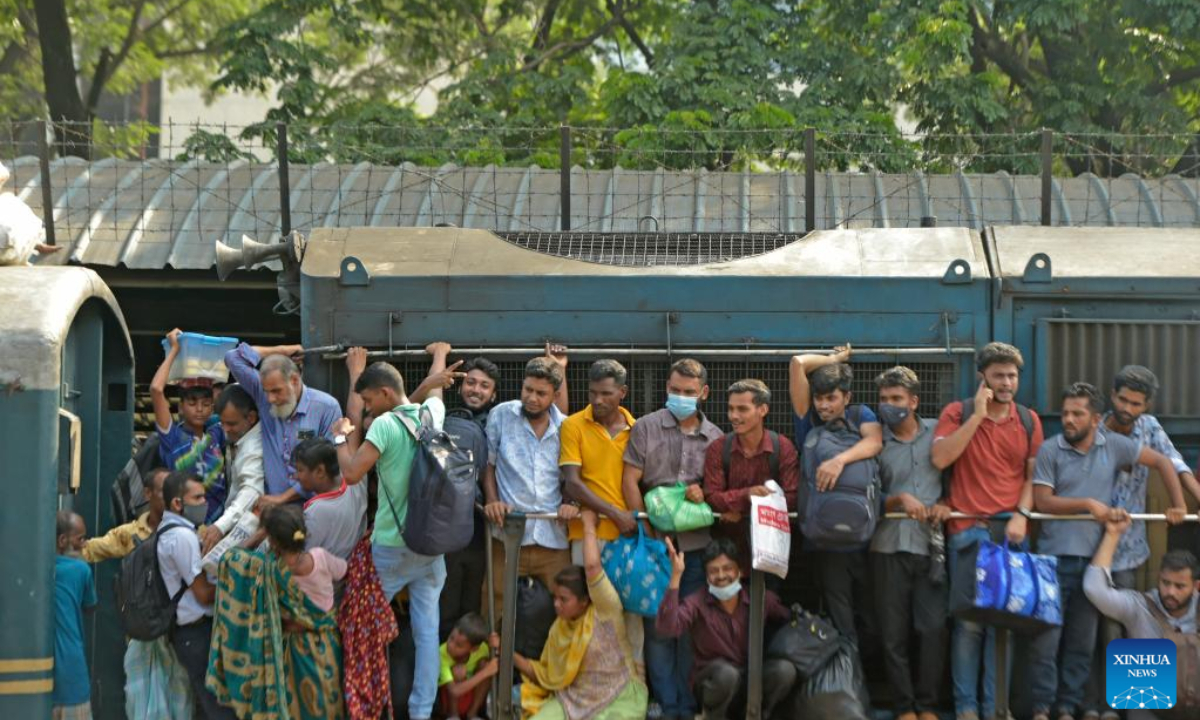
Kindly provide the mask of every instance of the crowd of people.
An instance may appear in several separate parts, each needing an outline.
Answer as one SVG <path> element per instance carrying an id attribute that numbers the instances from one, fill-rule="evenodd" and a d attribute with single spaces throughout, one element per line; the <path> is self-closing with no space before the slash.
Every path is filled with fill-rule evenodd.
<path id="1" fill-rule="evenodd" d="M 569 412 L 565 348 L 554 346 L 525 365 L 519 398 L 500 398 L 501 370 L 484 357 L 449 363 L 450 345 L 431 343 L 429 374 L 412 390 L 396 368 L 352 347 L 345 359 L 351 391 L 345 405 L 301 380 L 299 346 L 237 347 L 225 359 L 234 382 L 221 388 L 195 378 L 181 381 L 175 417 L 165 392 L 179 343 L 173 330 L 166 359 L 151 386 L 161 466 L 146 478 L 147 511 L 135 520 L 89 540 L 80 516 L 62 511 L 57 523 L 55 717 L 90 717 L 81 612 L 97 604 L 89 563 L 125 558 L 149 541 L 175 616 L 172 629 L 160 638 L 129 640 L 125 658 L 127 715 L 131 718 L 264 718 L 281 705 L 291 718 L 482 717 L 502 649 L 484 608 L 501 614 L 505 562 L 551 593 L 555 617 L 536 657 L 513 652 L 523 716 L 549 719 L 724 718 L 739 715 L 746 698 L 750 627 L 748 518 L 753 497 L 769 495 L 768 480 L 782 488 L 789 510 L 865 471 L 879 477 L 883 510 L 907 517 L 882 520 L 866 543 L 834 548 L 805 537 L 790 561 L 813 578 L 833 627 L 856 646 L 875 637 L 898 720 L 934 720 L 948 666 L 957 720 L 991 717 L 996 705 L 993 629 L 947 618 L 948 582 L 961 550 L 984 539 L 1028 545 L 1031 512 L 1093 516 L 1094 522 L 1041 522 L 1036 550 L 1056 557 L 1065 623 L 1034 638 L 1030 679 L 1034 720 L 1078 720 L 1112 714 L 1094 689 L 1096 643 L 1109 636 L 1154 637 L 1196 632 L 1197 560 L 1189 551 L 1173 550 L 1163 560 L 1157 591 L 1135 592 L 1134 571 L 1150 559 L 1144 524 L 1128 517 L 1145 509 L 1149 471 L 1156 471 L 1170 499 L 1169 521 L 1182 521 L 1185 491 L 1200 499 L 1200 485 L 1150 410 L 1159 388 L 1150 369 L 1128 365 L 1115 376 L 1109 400 L 1093 385 L 1075 382 L 1061 394 L 1062 433 L 1045 441 L 1038 413 L 1015 402 L 1023 358 L 1013 346 L 991 342 L 976 353 L 979 386 L 973 398 L 949 403 L 936 418 L 920 417 L 921 379 L 909 367 L 893 367 L 874 378 L 878 396 L 855 403 L 849 347 L 791 358 L 788 390 L 794 440 L 765 428 L 773 392 L 761 380 L 744 379 L 729 386 L 726 412 L 704 413 L 710 390 L 706 368 L 694 359 L 679 359 L 668 369 L 663 408 L 636 419 L 626 408 L 627 370 L 611 358 L 589 366 L 587 406 Z M 403 540 L 420 425 L 444 429 L 477 463 L 481 511 L 469 546 L 443 556 L 418 555 Z M 640 530 L 667 544 L 671 577 L 655 617 L 629 612 L 600 561 L 606 545 Z M 649 492 L 683 483 L 687 503 L 705 503 L 720 517 L 712 526 L 678 533 L 660 533 L 639 517 Z M 803 684 L 792 662 L 769 657 L 763 665 L 763 718 L 789 707 Z M 411 628 L 413 647 L 406 708 L 391 708 L 396 656 L 390 649 L 402 623 Z M 510 513 L 553 514 L 525 522 L 518 557 L 506 558 L 503 542 L 491 542 L 494 584 L 485 588 L 486 532 L 499 539 Z M 767 584 L 766 623 L 784 624 L 793 616 L 776 583 Z M 257 528 L 212 564 L 204 561 L 243 525 Z M 448 410 L 442 393 L 457 385 L 458 401 Z"/>

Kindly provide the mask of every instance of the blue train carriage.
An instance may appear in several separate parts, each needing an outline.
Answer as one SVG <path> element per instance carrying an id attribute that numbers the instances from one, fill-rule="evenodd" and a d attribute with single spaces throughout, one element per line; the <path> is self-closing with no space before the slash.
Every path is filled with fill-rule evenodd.
<path id="1" fill-rule="evenodd" d="M 1148 365 L 1157 375 L 1162 389 L 1151 407 L 1190 466 L 1195 467 L 1200 446 L 1200 305 L 1200 231 L 1194 229 L 1118 227 L 1092 228 L 997 226 L 985 231 L 985 242 L 994 262 L 994 336 L 1022 348 L 1027 364 L 1018 398 L 1043 413 L 1047 435 L 1059 431 L 1060 394 L 1065 386 L 1076 380 L 1091 382 L 1108 395 L 1114 375 L 1124 364 Z M 1157 576 L 1157 562 L 1166 548 L 1166 529 L 1160 524 L 1149 525 L 1152 560 L 1141 569 L 1140 583 Z M 1166 502 L 1159 483 L 1151 478 L 1148 511 L 1161 512 Z"/>
<path id="2" fill-rule="evenodd" d="M 0 267 L 0 450 L 8 468 L 3 472 L 4 500 L 0 505 L 0 574 L 0 660 L 0 718 L 42 718 L 50 716 L 54 657 L 54 617 L 55 513 L 60 508 L 73 509 L 84 517 L 90 534 L 112 527 L 108 486 L 130 456 L 133 418 L 133 352 L 125 322 L 110 290 L 95 272 L 80 267 Z M 124 647 L 113 604 L 112 577 L 115 569 L 111 563 L 96 567 L 99 608 L 87 621 L 85 632 L 93 686 L 93 713 L 96 718 L 124 718 L 122 667 Z"/>
<path id="3" fill-rule="evenodd" d="M 787 357 L 798 350 L 854 343 L 859 398 L 874 400 L 873 374 L 897 362 L 913 364 L 927 381 L 924 413 L 971 390 L 971 355 L 989 334 L 991 286 L 981 235 L 965 228 L 860 229 L 820 231 L 774 243 L 755 243 L 753 237 L 710 233 L 619 234 L 545 233 L 533 238 L 458 228 L 316 229 L 309 238 L 301 269 L 302 329 L 305 345 L 356 344 L 387 350 L 406 377 L 423 377 L 428 364 L 420 349 L 435 338 L 490 356 L 513 379 L 502 382 L 501 399 L 517 397 L 523 360 L 549 338 L 572 347 L 570 373 L 573 409 L 585 402 L 587 361 L 609 354 L 630 367 L 630 408 L 636 416 L 661 406 L 668 359 L 692 355 L 709 365 L 713 395 L 706 409 L 724 423 L 724 388 L 741 377 L 760 377 L 778 396 L 769 420 L 779 431 L 792 431 L 786 396 Z M 345 372 L 335 362 L 309 365 L 308 381 L 343 397 Z"/>

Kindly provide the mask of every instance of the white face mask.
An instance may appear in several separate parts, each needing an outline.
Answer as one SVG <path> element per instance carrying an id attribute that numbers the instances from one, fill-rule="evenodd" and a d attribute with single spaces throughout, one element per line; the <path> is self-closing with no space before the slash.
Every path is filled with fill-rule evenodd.
<path id="1" fill-rule="evenodd" d="M 709 583 L 708 590 L 713 596 L 720 601 L 727 601 L 738 595 L 741 589 L 741 585 L 740 580 L 736 580 L 732 583 L 725 586 L 715 586 Z"/>

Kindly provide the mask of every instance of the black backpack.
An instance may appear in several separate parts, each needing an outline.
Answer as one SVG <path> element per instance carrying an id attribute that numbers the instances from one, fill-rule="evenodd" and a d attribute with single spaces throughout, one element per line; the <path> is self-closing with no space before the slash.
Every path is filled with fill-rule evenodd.
<path id="1" fill-rule="evenodd" d="M 148 501 L 145 496 L 146 481 L 150 473 L 159 464 L 159 448 L 160 440 L 158 434 L 154 433 L 148 436 L 120 472 L 113 483 L 110 492 L 110 498 L 114 523 L 120 525 L 134 521 L 148 509 Z"/>
<path id="2" fill-rule="evenodd" d="M 173 628 L 176 616 L 176 605 L 189 586 L 183 584 L 173 596 L 169 595 L 161 575 L 157 550 L 160 534 L 179 528 L 190 529 L 183 525 L 174 524 L 158 530 L 148 539 L 138 544 L 131 553 L 122 560 L 120 570 L 114 580 L 117 610 L 122 629 L 127 636 L 134 639 L 148 641 L 164 636 Z"/>
<path id="3" fill-rule="evenodd" d="M 818 492 L 816 486 L 816 470 L 822 462 L 852 447 L 862 439 L 860 428 L 862 405 L 847 407 L 844 425 L 835 429 L 826 424 L 812 428 L 806 436 L 802 453 L 803 475 L 799 490 L 797 506 L 801 533 L 816 547 L 823 550 L 852 549 L 870 540 L 877 526 L 882 508 L 881 482 L 876 458 L 870 458 L 847 464 L 834 487 L 824 492 Z"/>
<path id="4" fill-rule="evenodd" d="M 457 445 L 446 431 L 435 429 L 427 410 L 422 409 L 419 427 L 401 413 L 391 413 L 416 440 L 416 449 L 410 471 L 406 522 L 401 524 L 393 501 L 381 477 L 379 485 L 388 503 L 406 546 L 414 552 L 425 556 L 434 556 L 461 550 L 469 545 L 473 537 L 475 493 L 478 481 L 477 466 L 471 450 Z"/>

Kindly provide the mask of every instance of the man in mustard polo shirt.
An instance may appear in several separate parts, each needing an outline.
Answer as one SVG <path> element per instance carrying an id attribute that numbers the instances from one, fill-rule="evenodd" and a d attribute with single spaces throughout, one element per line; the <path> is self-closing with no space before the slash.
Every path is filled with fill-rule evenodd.
<path id="1" fill-rule="evenodd" d="M 560 431 L 560 465 L 564 480 L 564 496 L 603 516 L 597 530 L 600 547 L 622 534 L 634 533 L 638 530 L 633 514 L 628 510 L 622 489 L 623 458 L 635 417 L 621 404 L 627 393 L 627 371 L 614 359 L 597 360 L 589 369 L 589 405 L 563 421 Z M 636 664 L 642 669 L 643 625 L 639 616 L 626 612 L 626 625 Z M 569 532 L 573 564 L 583 565 L 582 524 L 577 520 L 570 523 Z"/>

